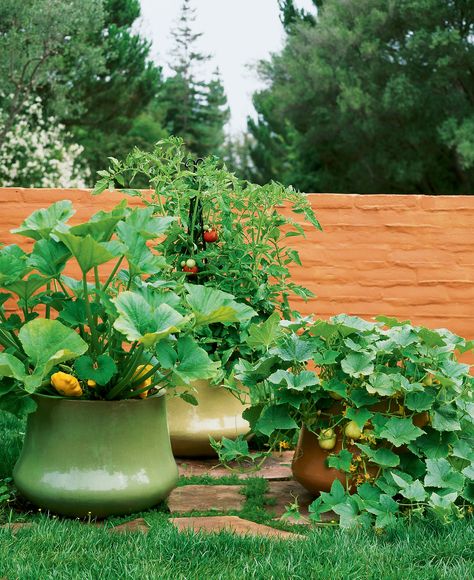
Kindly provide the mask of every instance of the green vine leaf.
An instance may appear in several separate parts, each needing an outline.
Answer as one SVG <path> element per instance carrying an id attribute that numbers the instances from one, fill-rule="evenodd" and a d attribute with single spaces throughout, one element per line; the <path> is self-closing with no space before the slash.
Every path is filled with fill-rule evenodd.
<path id="1" fill-rule="evenodd" d="M 104 354 L 98 356 L 95 362 L 90 356 L 83 356 L 77 359 L 74 364 L 74 368 L 79 379 L 86 380 L 93 379 L 98 385 L 106 385 L 118 370 L 114 361 L 110 356 Z"/>
<path id="2" fill-rule="evenodd" d="M 387 422 L 382 430 L 381 429 L 380 435 L 392 443 L 397 447 L 409 443 L 425 433 L 423 430 L 413 424 L 412 420 L 408 418 L 401 418 L 391 417 Z"/>
<path id="3" fill-rule="evenodd" d="M 459 491 L 463 489 L 465 480 L 464 476 L 460 473 L 453 470 L 452 466 L 445 458 L 438 459 L 426 459 L 427 472 L 424 479 L 424 485 L 428 487 L 444 488 Z"/>

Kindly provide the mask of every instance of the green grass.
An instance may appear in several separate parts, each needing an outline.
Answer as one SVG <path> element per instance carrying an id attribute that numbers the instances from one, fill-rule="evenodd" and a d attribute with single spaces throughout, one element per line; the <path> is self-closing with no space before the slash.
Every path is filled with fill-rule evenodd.
<path id="1" fill-rule="evenodd" d="M 429 520 L 408 524 L 400 524 L 380 535 L 370 531 L 344 532 L 335 527 L 313 529 L 301 540 L 292 541 L 261 538 L 243 538 L 224 533 L 212 535 L 180 533 L 169 523 L 165 507 L 142 514 L 150 526 L 150 534 L 110 534 L 107 529 L 118 517 L 100 529 L 77 521 L 51 517 L 38 513 L 28 515 L 4 511 L 3 518 L 35 522 L 33 527 L 18 531 L 16 535 L 5 529 L 0 529 L 0 578 L 41 580 L 50 578 L 69 579 L 199 579 L 211 580 L 216 579 L 354 579 L 465 579 L 474 576 L 474 522 L 462 520 L 448 526 Z M 19 451 L 23 423 L 0 414 L 0 477 L 9 476 Z M 268 522 L 263 496 L 267 482 L 254 477 L 242 484 L 242 492 L 247 498 L 240 515 L 256 521 Z M 231 480 L 210 480 L 206 478 L 193 478 L 179 483 L 235 483 Z"/>

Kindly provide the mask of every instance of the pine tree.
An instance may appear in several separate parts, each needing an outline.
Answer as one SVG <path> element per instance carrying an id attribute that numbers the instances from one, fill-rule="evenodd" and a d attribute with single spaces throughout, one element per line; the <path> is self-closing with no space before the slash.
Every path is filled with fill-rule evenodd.
<path id="1" fill-rule="evenodd" d="M 197 43 L 202 34 L 193 31 L 193 24 L 195 20 L 195 12 L 189 0 L 184 0 L 177 27 L 173 32 L 175 45 L 171 67 L 174 74 L 165 81 L 161 94 L 166 112 L 164 118 L 165 126 L 169 133 L 183 138 L 188 148 L 199 156 L 218 153 L 224 141 L 224 126 L 229 116 L 225 94 L 218 70 L 210 81 L 206 82 L 199 78 L 200 66 L 209 60 L 211 56 L 198 52 Z"/>

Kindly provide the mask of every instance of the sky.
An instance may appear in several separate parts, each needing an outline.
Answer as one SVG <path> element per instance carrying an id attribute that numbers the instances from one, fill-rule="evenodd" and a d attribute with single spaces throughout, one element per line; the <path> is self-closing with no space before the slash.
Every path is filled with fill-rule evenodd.
<path id="1" fill-rule="evenodd" d="M 192 0 L 192 5 L 196 11 L 196 19 L 194 31 L 204 33 L 199 42 L 199 51 L 213 55 L 210 62 L 206 64 L 203 73 L 209 75 L 218 67 L 223 81 L 231 112 L 231 117 L 227 130 L 234 135 L 245 131 L 247 115 L 255 115 L 251 99 L 252 93 L 263 87 L 255 71 L 248 68 L 259 60 L 267 58 L 272 52 L 277 52 L 282 47 L 284 34 L 279 18 L 278 0 Z M 152 42 L 152 58 L 163 67 L 166 75 L 169 71 L 167 64 L 172 60 L 173 41 L 170 33 L 180 12 L 182 0 L 141 0 L 142 18 L 137 29 Z M 296 6 L 310 10 L 313 6 L 311 0 L 296 0 Z"/>

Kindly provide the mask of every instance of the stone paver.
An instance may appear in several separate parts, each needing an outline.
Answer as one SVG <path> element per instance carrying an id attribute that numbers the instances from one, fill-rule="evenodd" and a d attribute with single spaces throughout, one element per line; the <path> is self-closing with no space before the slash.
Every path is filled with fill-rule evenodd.
<path id="1" fill-rule="evenodd" d="M 220 511 L 237 510 L 241 510 L 245 501 L 245 497 L 240 492 L 242 485 L 187 485 L 174 489 L 171 493 L 168 499 L 168 507 L 172 513 L 184 513 L 194 511 L 206 511 L 214 509 Z"/>
<path id="2" fill-rule="evenodd" d="M 276 537 L 284 539 L 302 539 L 305 537 L 291 532 L 283 531 L 249 521 L 236 516 L 213 516 L 211 517 L 192 517 L 174 518 L 170 519 L 173 525 L 180 531 L 190 530 L 196 532 L 201 531 L 207 533 L 219 532 L 224 530 L 229 531 L 238 535 L 263 536 Z"/>
<path id="3" fill-rule="evenodd" d="M 285 513 L 287 505 L 294 503 L 296 498 L 297 499 L 301 514 L 307 517 L 308 513 L 308 507 L 315 497 L 311 494 L 302 486 L 296 481 L 291 480 L 287 481 L 273 481 L 269 482 L 269 489 L 265 498 L 273 500 L 267 507 L 267 511 L 272 512 L 277 516 L 281 516 Z"/>
<path id="4" fill-rule="evenodd" d="M 250 477 L 262 477 L 268 480 L 284 480 L 291 479 L 292 475 L 291 470 L 291 463 L 294 451 L 286 451 L 279 453 L 273 453 L 264 463 L 260 470 L 256 472 L 239 473 L 230 470 L 220 465 L 216 459 L 177 458 L 176 461 L 178 465 L 180 475 L 188 477 L 206 475 L 217 478 L 234 474 L 243 479 Z"/>
<path id="5" fill-rule="evenodd" d="M 296 501 L 298 502 L 300 514 L 306 519 L 309 515 L 309 505 L 316 498 L 294 479 L 289 481 L 275 481 L 269 482 L 269 488 L 266 497 L 273 500 L 270 505 L 266 506 L 266 510 L 279 518 L 286 512 L 286 507 Z M 333 511 L 321 514 L 321 522 L 325 523 L 334 521 L 340 518 Z M 304 519 L 290 517 L 284 518 L 285 522 L 292 524 L 302 524 L 307 523 Z"/>
<path id="6" fill-rule="evenodd" d="M 147 534 L 150 528 L 144 518 L 138 518 L 133 520 L 126 522 L 117 526 L 112 527 L 107 530 L 111 533 L 117 533 L 121 534 L 128 533 L 135 533 L 139 532 L 145 534 Z"/>

